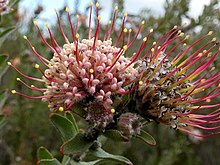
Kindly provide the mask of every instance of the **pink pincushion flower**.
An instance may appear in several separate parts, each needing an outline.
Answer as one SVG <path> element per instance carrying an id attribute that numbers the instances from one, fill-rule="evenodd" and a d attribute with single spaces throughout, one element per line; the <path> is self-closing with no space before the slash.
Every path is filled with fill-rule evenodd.
<path id="1" fill-rule="evenodd" d="M 56 13 L 60 30 L 63 37 L 66 42 L 62 47 L 58 45 L 48 25 L 46 25 L 51 39 L 51 44 L 49 44 L 43 36 L 35 20 L 34 23 L 39 32 L 41 39 L 51 50 L 54 54 L 51 60 L 46 59 L 37 52 L 25 35 L 24 38 L 28 43 L 32 50 L 42 63 L 49 68 L 44 71 L 40 68 L 40 65 L 36 64 L 35 68 L 39 70 L 43 75 L 42 79 L 31 77 L 21 72 L 9 62 L 8 64 L 14 68 L 19 73 L 26 78 L 46 83 L 46 88 L 39 88 L 27 85 L 21 78 L 16 79 L 29 88 L 42 92 L 44 96 L 28 96 L 22 93 L 12 90 L 12 92 L 31 99 L 41 99 L 46 102 L 48 102 L 48 107 L 53 111 L 59 110 L 61 111 L 70 109 L 75 103 L 82 102 L 88 98 L 92 101 L 102 106 L 103 110 L 109 112 L 114 112 L 113 102 L 112 97 L 115 95 L 126 94 L 130 92 L 130 87 L 138 76 L 137 71 L 134 67 L 134 61 L 138 58 L 128 58 L 124 56 L 124 54 L 129 46 L 130 47 L 137 38 L 138 33 L 132 42 L 127 42 L 128 46 L 124 43 L 125 34 L 128 32 L 124 27 L 125 19 L 127 15 L 125 14 L 124 19 L 122 24 L 123 28 L 116 42 L 112 44 L 111 34 L 113 33 L 117 9 L 115 11 L 112 26 L 107 30 L 103 40 L 99 40 L 100 22 L 101 17 L 97 15 L 97 25 L 94 32 L 94 36 L 92 38 L 91 17 L 93 8 L 91 3 L 90 8 L 90 12 L 88 34 L 88 39 L 82 39 L 80 42 L 78 31 L 79 17 L 77 17 L 76 26 L 74 29 L 68 9 L 66 9 L 70 26 L 73 42 L 70 42 L 67 38 L 63 30 L 58 14 Z M 98 4 L 96 4 L 96 14 L 98 14 Z M 123 42 L 122 46 L 118 46 L 121 39 Z M 87 104 L 91 104 L 88 101 Z"/>
<path id="2" fill-rule="evenodd" d="M 124 91 L 123 87 L 124 83 L 130 82 L 138 76 L 136 70 L 131 65 L 123 72 L 119 73 L 120 70 L 130 63 L 130 60 L 123 56 L 124 49 L 118 48 L 112 46 L 112 41 L 110 40 L 103 41 L 99 40 L 96 41 L 95 47 L 93 48 L 94 38 L 90 39 L 84 39 L 80 42 L 74 43 L 65 44 L 59 54 L 55 53 L 53 57 L 49 63 L 49 68 L 44 71 L 45 75 L 43 80 L 47 84 L 47 88 L 44 95 L 43 101 L 49 102 L 49 107 L 52 109 L 56 109 L 60 107 L 66 107 L 66 109 L 69 109 L 73 103 L 81 101 L 87 97 L 92 96 L 95 100 L 95 101 L 107 107 L 113 104 L 111 97 L 112 94 L 116 94 Z M 120 57 L 114 65 L 114 63 L 120 51 L 121 53 Z"/>

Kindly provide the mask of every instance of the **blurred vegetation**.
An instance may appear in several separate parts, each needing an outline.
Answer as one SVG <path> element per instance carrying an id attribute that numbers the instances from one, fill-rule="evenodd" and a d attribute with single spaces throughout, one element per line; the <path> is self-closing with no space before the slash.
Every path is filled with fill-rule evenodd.
<path id="1" fill-rule="evenodd" d="M 6 123 L 0 127 L 0 165 L 16 164 L 25 165 L 36 164 L 36 154 L 37 148 L 43 145 L 47 148 L 59 159 L 61 158 L 59 151 L 59 147 L 61 144 L 61 140 L 48 118 L 50 113 L 46 104 L 36 100 L 31 101 L 22 97 L 7 95 L 7 99 L 3 107 L 0 111 L 5 117 Z M 212 137 L 200 142 L 193 142 L 188 136 L 157 124 L 152 124 L 147 127 L 147 131 L 151 133 L 157 142 L 157 146 L 144 146 L 142 142 L 134 140 L 128 143 L 117 143 L 113 141 L 106 141 L 103 139 L 104 148 L 112 153 L 126 156 L 136 165 L 173 165 L 177 164 L 181 165 L 190 164 L 197 165 L 195 164 L 213 165 L 220 164 L 220 145 L 219 136 Z M 44 7 L 39 4 L 31 16 L 19 7 L 20 1 L 16 1 L 10 0 L 7 9 L 1 13 L 0 32 L 2 36 L 4 31 L 11 28 L 10 33 L 7 33 L 7 38 L 1 37 L 0 54 L 8 55 L 11 62 L 23 72 L 34 77 L 41 76 L 39 72 L 32 66 L 39 61 L 30 50 L 28 45 L 23 38 L 24 33 L 29 38 L 38 52 L 49 58 L 53 55 L 48 48 L 42 42 L 33 24 L 33 19 L 38 19 L 43 22 L 47 22 L 47 20 L 40 20 Z M 211 0 L 210 4 L 204 7 L 203 13 L 197 18 L 192 18 L 188 15 L 190 0 L 166 0 L 164 6 L 165 14 L 157 17 L 153 12 L 144 5 L 142 10 L 136 15 L 129 14 L 128 24 L 135 32 L 141 21 L 145 19 L 145 25 L 141 35 L 147 34 L 152 27 L 156 31 L 149 42 L 150 44 L 176 25 L 182 25 L 185 21 L 189 22 L 183 28 L 183 32 L 191 35 L 190 43 L 195 40 L 208 33 L 212 29 L 219 40 L 220 33 L 220 2 L 217 0 Z M 39 94 L 29 90 L 21 85 L 15 79 L 20 76 L 13 70 L 4 70 L 4 74 L 1 80 L 1 87 L 0 92 L 7 90 L 15 89 L 30 95 L 35 95 Z M 126 1 L 120 0 L 115 0 L 112 4 L 113 12 L 114 6 L 119 5 L 119 13 L 116 27 L 120 27 L 120 20 L 123 14 Z M 78 10 L 79 1 L 75 1 L 74 10 L 70 11 L 74 17 L 77 13 L 81 22 L 85 22 L 88 13 L 81 13 Z M 59 12 L 65 31 L 70 30 L 65 11 L 65 5 Z M 51 25 L 56 39 L 62 46 L 63 40 L 56 25 Z M 79 29 L 80 36 L 87 37 L 87 30 L 85 24 L 81 23 Z M 218 57 L 214 64 L 216 68 L 220 69 L 220 58 Z M 0 68 L 2 72 L 4 68 L 5 62 Z M 32 84 L 33 82 L 25 80 L 28 84 Z M 106 26 L 102 25 L 103 33 Z M 114 38 L 118 36 L 116 31 Z M 137 45 L 133 45 L 134 51 Z M 220 98 L 214 101 L 219 102 Z M 35 84 L 38 86 L 43 84 Z M 13 10 L 8 9 L 13 7 Z M 56 20 L 55 13 L 54 20 Z"/>

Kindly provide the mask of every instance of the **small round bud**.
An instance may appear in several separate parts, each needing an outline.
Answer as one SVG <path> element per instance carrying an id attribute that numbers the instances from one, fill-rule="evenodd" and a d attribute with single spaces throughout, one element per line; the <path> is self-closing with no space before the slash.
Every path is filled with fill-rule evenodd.
<path id="1" fill-rule="evenodd" d="M 131 137 L 140 133 L 141 124 L 139 120 L 139 118 L 136 114 L 130 113 L 126 113 L 122 114 L 119 118 L 119 120 L 117 124 L 118 128 L 118 130 L 122 132 L 123 135 L 129 138 L 131 138 Z"/>

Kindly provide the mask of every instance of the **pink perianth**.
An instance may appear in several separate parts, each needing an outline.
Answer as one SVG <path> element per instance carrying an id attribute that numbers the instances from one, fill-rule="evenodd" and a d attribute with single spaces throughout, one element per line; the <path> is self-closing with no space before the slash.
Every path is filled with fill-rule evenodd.
<path id="1" fill-rule="evenodd" d="M 18 78 L 17 78 L 19 82 L 21 82 L 23 85 L 32 90 L 34 90 L 42 92 L 46 90 L 47 89 L 43 88 L 32 87 L 27 84 L 23 81 Z"/>
<path id="2" fill-rule="evenodd" d="M 34 53 L 44 65 L 48 67 L 49 60 L 45 59 L 47 58 L 41 57 L 43 56 L 39 54 L 32 45 L 30 41 L 28 40 L 26 36 L 24 36 L 25 39 L 28 43 L 31 49 Z"/>
<path id="3" fill-rule="evenodd" d="M 34 22 L 35 26 L 37 29 L 39 33 L 41 38 L 45 45 L 49 46 L 47 47 L 49 48 L 55 53 L 56 52 L 53 47 L 49 44 L 43 36 L 43 35 L 36 22 Z"/>
<path id="4" fill-rule="evenodd" d="M 64 32 L 61 24 L 60 19 L 56 10 L 55 11 L 57 18 L 58 24 L 60 31 L 66 42 L 67 43 L 69 43 L 69 41 Z"/>
<path id="5" fill-rule="evenodd" d="M 117 14 L 117 10 L 119 9 L 115 9 L 114 12 L 112 21 L 112 25 L 108 35 L 107 40 L 109 40 L 111 36 L 111 35 L 113 32 L 116 19 Z"/>
<path id="6" fill-rule="evenodd" d="M 38 99 L 40 99 L 48 97 L 49 96 L 43 96 L 45 95 L 41 96 L 29 96 L 22 93 L 16 91 L 16 95 L 17 94 L 26 98 L 31 99 L 35 99 L 33 100 Z"/>
<path id="7" fill-rule="evenodd" d="M 60 46 L 59 46 L 53 36 L 51 31 L 49 27 L 47 28 L 50 36 L 51 41 L 53 48 L 55 51 L 59 56 L 61 58 L 60 52 L 56 49 L 59 48 L 61 50 Z"/>
<path id="8" fill-rule="evenodd" d="M 194 136 L 202 138 L 206 138 L 217 134 L 220 134 L 220 130 L 219 132 L 215 132 L 204 135 L 198 134 L 193 133 L 193 132 L 188 130 L 185 128 L 177 128 L 180 130 Z"/>
<path id="9" fill-rule="evenodd" d="M 66 10 L 68 14 L 68 21 L 70 26 L 72 38 L 73 41 L 76 45 L 75 39 L 75 35 L 74 30 L 71 19 L 70 14 L 68 10 L 68 7 Z"/>
<path id="10" fill-rule="evenodd" d="M 90 8 L 89 17 L 89 21 L 88 34 L 88 39 L 91 39 L 91 33 L 92 29 L 91 29 L 92 15 L 92 3 L 90 3 Z"/>
<path id="11" fill-rule="evenodd" d="M 114 46 L 118 46 L 119 41 L 120 41 L 124 30 L 124 26 L 126 19 L 126 15 L 125 15 L 122 21 L 121 27 L 121 31 L 118 38 L 117 39 L 114 44 Z M 123 44 L 122 43 L 122 45 L 123 45 Z"/>
<path id="12" fill-rule="evenodd" d="M 13 65 L 10 63 L 10 65 L 14 70 L 15 68 L 15 71 L 19 73 L 19 74 L 28 79 L 41 82 L 45 82 L 41 79 L 40 79 L 33 77 L 27 75 L 23 73 L 19 70 Z"/>

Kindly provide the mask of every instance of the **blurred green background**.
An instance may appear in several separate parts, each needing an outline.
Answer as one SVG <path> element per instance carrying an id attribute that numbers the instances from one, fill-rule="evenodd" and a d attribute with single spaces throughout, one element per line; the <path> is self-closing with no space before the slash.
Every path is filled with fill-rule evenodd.
<path id="1" fill-rule="evenodd" d="M 31 100 L 15 95 L 11 95 L 8 91 L 15 89 L 29 95 L 37 95 L 38 93 L 29 90 L 16 81 L 16 78 L 20 76 L 12 69 L 7 69 L 5 61 L 0 67 L 0 84 L 0 104 L 1 112 L 6 118 L 0 125 L 0 165 L 27 165 L 36 164 L 36 150 L 42 145 L 49 149 L 58 159 L 62 157 L 59 152 L 59 147 L 62 143 L 58 133 L 52 125 L 48 117 L 50 113 L 46 104 L 38 100 Z M 156 140 L 158 145 L 154 146 L 144 145 L 141 141 L 133 140 L 131 142 L 122 144 L 111 141 L 104 141 L 104 148 L 112 153 L 126 156 L 136 165 L 192 165 L 202 164 L 207 165 L 215 165 L 220 164 L 220 141 L 218 135 L 209 138 L 202 141 L 197 141 L 186 135 L 155 123 L 148 125 L 147 130 Z M 23 72 L 34 77 L 41 76 L 37 70 L 33 67 L 35 63 L 39 63 L 38 59 L 36 58 L 23 38 L 23 35 L 27 35 L 38 52 L 49 59 L 52 55 L 51 51 L 44 45 L 39 36 L 37 31 L 32 22 L 36 19 L 45 34 L 46 39 L 49 40 L 48 35 L 44 27 L 47 22 L 51 23 L 50 26 L 54 33 L 55 37 L 60 44 L 64 43 L 60 32 L 56 24 L 55 12 L 51 20 L 48 15 L 45 11 L 52 1 L 48 3 L 42 3 L 45 1 L 34 1 L 37 5 L 25 7 L 25 3 L 20 0 L 15 1 L 11 0 L 0 12 L 1 16 L 0 29 L 0 54 L 4 55 L 8 55 L 10 61 Z M 220 2 L 217 0 L 211 0 L 209 4 L 205 5 L 199 16 L 193 17 L 189 15 L 191 0 L 166 0 L 162 6 L 164 11 L 158 14 L 147 5 L 134 12 L 128 13 L 129 19 L 129 26 L 135 31 L 138 27 L 141 21 L 146 20 L 142 34 L 147 34 L 150 28 L 154 28 L 155 32 L 151 39 L 151 43 L 168 31 L 175 25 L 181 25 L 185 22 L 188 22 L 183 28 L 183 32 L 191 35 L 190 43 L 212 30 L 218 40 L 220 35 Z M 65 11 L 65 7 L 71 3 L 70 11 L 73 17 L 77 14 L 80 16 L 80 36 L 87 36 L 87 31 L 85 22 L 88 14 L 88 2 L 76 0 L 63 1 L 57 10 L 62 18 L 62 23 L 68 36 L 71 35 Z M 113 12 L 115 6 L 118 5 L 119 11 L 116 28 L 120 26 L 121 19 L 130 0 L 113 0 L 111 3 L 109 14 Z M 106 0 L 100 1 L 100 10 L 104 13 L 106 12 L 103 6 Z M 213 65 L 219 69 L 220 56 L 218 56 Z M 36 86 L 43 86 L 25 79 L 26 84 L 35 83 Z M 101 34 L 106 27 L 103 22 Z M 199 7 L 200 0 L 192 0 L 197 2 Z M 27 1 L 27 5 L 31 5 L 31 1 Z M 80 4 L 85 8 L 81 10 Z M 109 18 L 104 18 L 105 23 Z M 119 34 L 116 30 L 115 37 Z M 220 98 L 214 101 L 219 102 Z"/>

